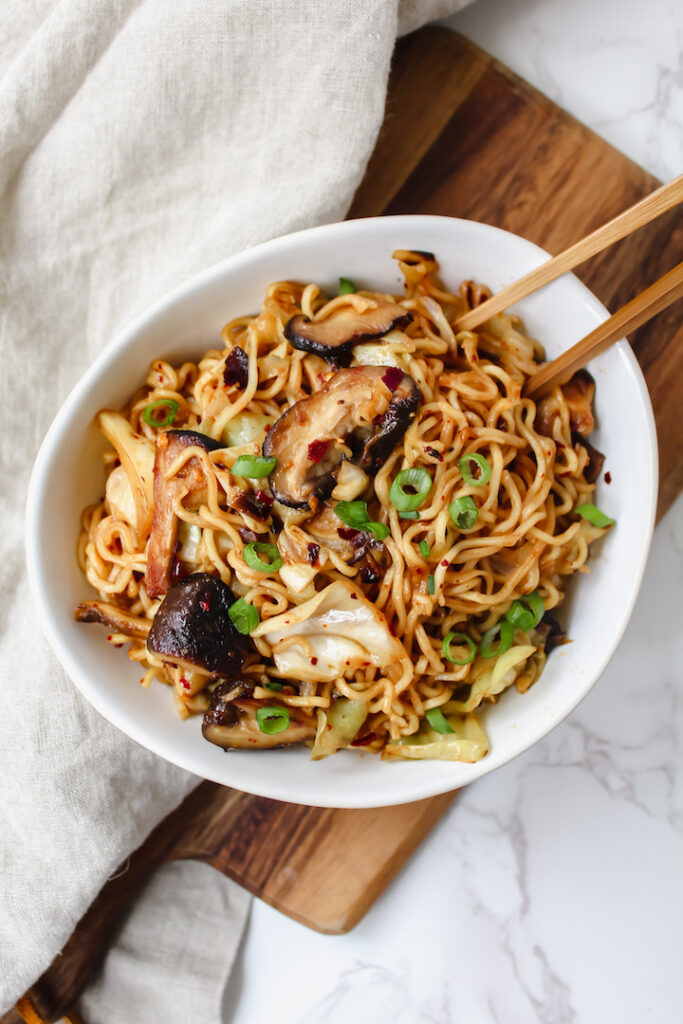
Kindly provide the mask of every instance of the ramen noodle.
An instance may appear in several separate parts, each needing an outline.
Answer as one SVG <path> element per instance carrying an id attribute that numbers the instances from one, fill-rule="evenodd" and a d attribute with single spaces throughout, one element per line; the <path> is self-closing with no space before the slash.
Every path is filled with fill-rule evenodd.
<path id="1" fill-rule="evenodd" d="M 587 571 L 588 546 L 613 524 L 590 500 L 603 458 L 590 443 L 594 383 L 585 370 L 535 403 L 525 396 L 525 385 L 545 355 L 515 315 L 496 314 L 475 332 L 457 330 L 456 320 L 491 294 L 469 280 L 452 293 L 443 284 L 431 253 L 400 251 L 394 254 L 406 281 L 402 296 L 359 290 L 345 278 L 332 299 L 315 283 L 277 282 L 268 286 L 260 313 L 233 319 L 222 330 L 222 343 L 195 362 L 173 365 L 159 357 L 124 409 L 100 411 L 97 421 L 107 440 L 105 497 L 83 512 L 78 562 L 99 598 L 78 605 L 76 619 L 106 624 L 108 641 L 139 663 L 144 687 L 156 680 L 170 686 L 180 715 L 203 715 L 203 736 L 224 748 L 259 749 L 306 743 L 315 759 L 352 747 L 386 757 L 477 761 L 489 750 L 480 714 L 511 687 L 524 694 L 538 679 L 550 650 L 565 639 L 555 616 L 568 576 Z"/>

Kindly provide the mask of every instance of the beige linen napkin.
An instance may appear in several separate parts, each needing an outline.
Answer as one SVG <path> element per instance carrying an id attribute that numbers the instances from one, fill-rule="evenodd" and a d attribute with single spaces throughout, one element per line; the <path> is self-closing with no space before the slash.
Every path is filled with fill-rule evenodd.
<path id="1" fill-rule="evenodd" d="M 8 1008 L 51 962 L 106 879 L 197 781 L 119 734 L 81 699 L 42 640 L 24 576 L 22 529 L 23 498 L 33 457 L 50 421 L 76 380 L 126 319 L 189 274 L 267 237 L 343 218 L 373 147 L 382 118 L 389 64 L 396 34 L 464 6 L 464 0 L 222 0 L 4 0 L 0 7 L 0 324 L 2 389 L 0 599 L 2 676 L 0 683 L 0 1012 Z M 147 991 L 165 993 L 164 1021 L 209 1019 L 212 995 L 196 1017 L 195 964 L 182 955 L 168 922 L 196 918 L 201 887 L 216 886 L 215 912 L 202 919 L 206 946 L 224 950 L 224 971 L 210 972 L 220 986 L 246 913 L 246 901 L 204 868 L 174 866 L 153 882 L 139 911 L 135 941 L 126 929 L 112 958 L 88 1007 L 95 1021 L 156 1019 L 140 1009 L 139 968 L 142 961 Z M 145 947 L 154 939 L 158 957 L 145 960 Z"/>

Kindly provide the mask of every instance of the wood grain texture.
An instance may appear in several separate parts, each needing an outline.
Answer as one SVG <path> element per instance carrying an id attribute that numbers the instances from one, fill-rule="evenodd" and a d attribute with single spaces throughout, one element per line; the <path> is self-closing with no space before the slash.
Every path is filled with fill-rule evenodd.
<path id="1" fill-rule="evenodd" d="M 402 40 L 397 49 L 383 130 L 350 214 L 357 217 L 389 213 L 435 213 L 481 220 L 514 231 L 556 254 L 653 190 L 658 182 L 466 40 L 445 29 L 427 29 Z M 292 918 L 328 934 L 346 931 L 361 918 L 451 802 L 453 794 L 399 807 L 362 811 L 328 810 L 277 803 L 204 782 L 149 837 L 104 889 L 80 923 L 66 948 L 29 993 L 44 1019 L 54 1021 L 76 999 L 138 889 L 161 862 L 193 856 L 211 864 Z M 683 380 L 683 334 L 679 310 L 673 307 L 634 334 L 633 345 L 647 378 L 657 416 L 662 469 L 660 511 L 667 507 L 683 486 L 683 440 L 675 395 Z M 683 258 L 683 222 L 674 211 L 584 265 L 578 274 L 609 308 L 617 309 Z M 20 1017 L 9 1013 L 1 1024 L 18 1024 Z"/>

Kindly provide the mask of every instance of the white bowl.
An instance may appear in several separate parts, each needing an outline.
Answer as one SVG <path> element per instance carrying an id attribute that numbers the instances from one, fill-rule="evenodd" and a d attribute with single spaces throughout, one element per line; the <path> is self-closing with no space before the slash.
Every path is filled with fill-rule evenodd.
<path id="1" fill-rule="evenodd" d="M 612 484 L 598 483 L 596 503 L 619 522 L 592 555 L 589 574 L 576 580 L 560 615 L 573 642 L 553 653 L 539 682 L 525 696 L 511 691 L 481 716 L 490 741 L 490 754 L 477 764 L 437 762 L 382 762 L 377 756 L 343 752 L 318 763 L 311 762 L 306 748 L 265 752 L 225 752 L 201 738 L 200 718 L 180 721 L 169 688 L 155 683 L 148 691 L 139 686 L 140 669 L 107 643 L 100 627 L 75 624 L 72 615 L 75 604 L 93 594 L 76 564 L 76 548 L 81 509 L 103 494 L 102 438 L 92 421 L 99 408 L 120 406 L 144 379 L 149 362 L 160 355 L 173 362 L 196 357 L 217 344 L 222 324 L 234 317 L 259 310 L 267 283 L 284 279 L 315 281 L 334 292 L 339 276 L 349 276 L 366 288 L 400 292 L 403 281 L 390 254 L 398 247 L 433 251 L 451 288 L 469 278 L 499 289 L 546 260 L 547 253 L 524 239 L 481 223 L 431 216 L 401 216 L 336 223 L 280 238 L 233 257 L 193 279 L 141 315 L 112 342 L 76 386 L 52 424 L 40 450 L 30 484 L 27 513 L 27 556 L 31 585 L 47 636 L 58 658 L 81 692 L 103 715 L 140 744 L 195 774 L 236 788 L 275 799 L 322 806 L 371 807 L 412 801 L 458 788 L 499 767 L 538 741 L 570 713 L 602 674 L 627 625 L 641 580 L 653 529 L 657 486 L 657 454 L 654 421 L 643 376 L 628 344 L 622 340 L 589 366 L 597 382 L 595 445 L 606 454 Z M 516 309 L 552 358 L 608 317 L 604 306 L 571 274 L 524 300 Z"/>

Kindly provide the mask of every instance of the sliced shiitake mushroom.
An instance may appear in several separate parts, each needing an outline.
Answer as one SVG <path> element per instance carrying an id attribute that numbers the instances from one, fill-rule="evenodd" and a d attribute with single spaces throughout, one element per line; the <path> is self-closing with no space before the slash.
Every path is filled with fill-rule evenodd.
<path id="1" fill-rule="evenodd" d="M 595 381 L 589 372 L 582 368 L 565 384 L 560 387 L 569 412 L 571 429 L 585 438 L 589 436 L 595 425 L 592 406 L 595 390 Z M 558 408 L 555 396 L 552 392 L 539 402 L 537 408 L 536 424 L 539 432 L 547 436 L 552 436 L 553 422 L 558 413 Z"/>
<path id="2" fill-rule="evenodd" d="M 419 391 L 413 378 L 394 367 L 361 366 L 338 371 L 319 392 L 297 403 L 279 418 L 269 432 L 263 446 L 263 455 L 277 458 L 277 464 L 268 481 L 274 497 L 282 504 L 291 508 L 310 509 L 315 507 L 315 499 L 323 500 L 331 495 L 342 460 L 347 459 L 368 472 L 374 472 L 388 456 L 405 432 L 415 415 L 419 402 Z"/>
<path id="3" fill-rule="evenodd" d="M 177 537 L 178 521 L 173 511 L 174 501 L 191 493 L 198 502 L 205 497 L 205 479 L 196 459 L 190 459 L 172 479 L 166 479 L 166 472 L 184 447 L 197 446 L 209 451 L 220 449 L 223 445 L 204 434 L 189 430 L 171 430 L 157 434 L 154 468 L 154 508 L 150 535 L 145 583 L 148 595 L 154 598 L 166 594 L 170 587 L 173 556 Z"/>
<path id="4" fill-rule="evenodd" d="M 209 673 L 229 678 L 238 675 L 241 670 L 246 652 L 253 643 L 248 637 L 238 633 L 229 616 L 229 610 L 235 599 L 231 590 L 220 578 L 204 573 L 195 573 L 186 577 L 169 590 L 157 611 L 147 641 L 148 650 L 164 660 L 188 669 L 200 669 Z"/>
<path id="5" fill-rule="evenodd" d="M 261 731 L 256 718 L 256 711 L 265 705 L 245 694 L 250 692 L 242 681 L 220 683 L 213 691 L 209 707 L 203 716 L 202 735 L 210 742 L 226 749 L 269 749 L 296 744 L 315 737 L 317 725 L 295 708 L 288 708 L 290 723 L 286 729 L 276 734 L 268 734 Z"/>
<path id="6" fill-rule="evenodd" d="M 145 639 L 148 634 L 152 623 L 147 620 L 133 615 L 110 603 L 98 601 L 87 601 L 79 603 L 74 612 L 74 617 L 77 621 L 86 623 L 97 622 L 125 635 Z"/>
<path id="7" fill-rule="evenodd" d="M 386 335 L 389 331 L 407 326 L 413 318 L 411 313 L 398 304 L 388 301 L 378 301 L 375 307 L 360 313 L 352 306 L 344 306 L 325 319 L 313 321 L 301 313 L 293 317 L 285 324 L 285 336 L 293 347 L 316 355 L 340 365 L 348 365 L 351 359 L 354 346 Z"/>

